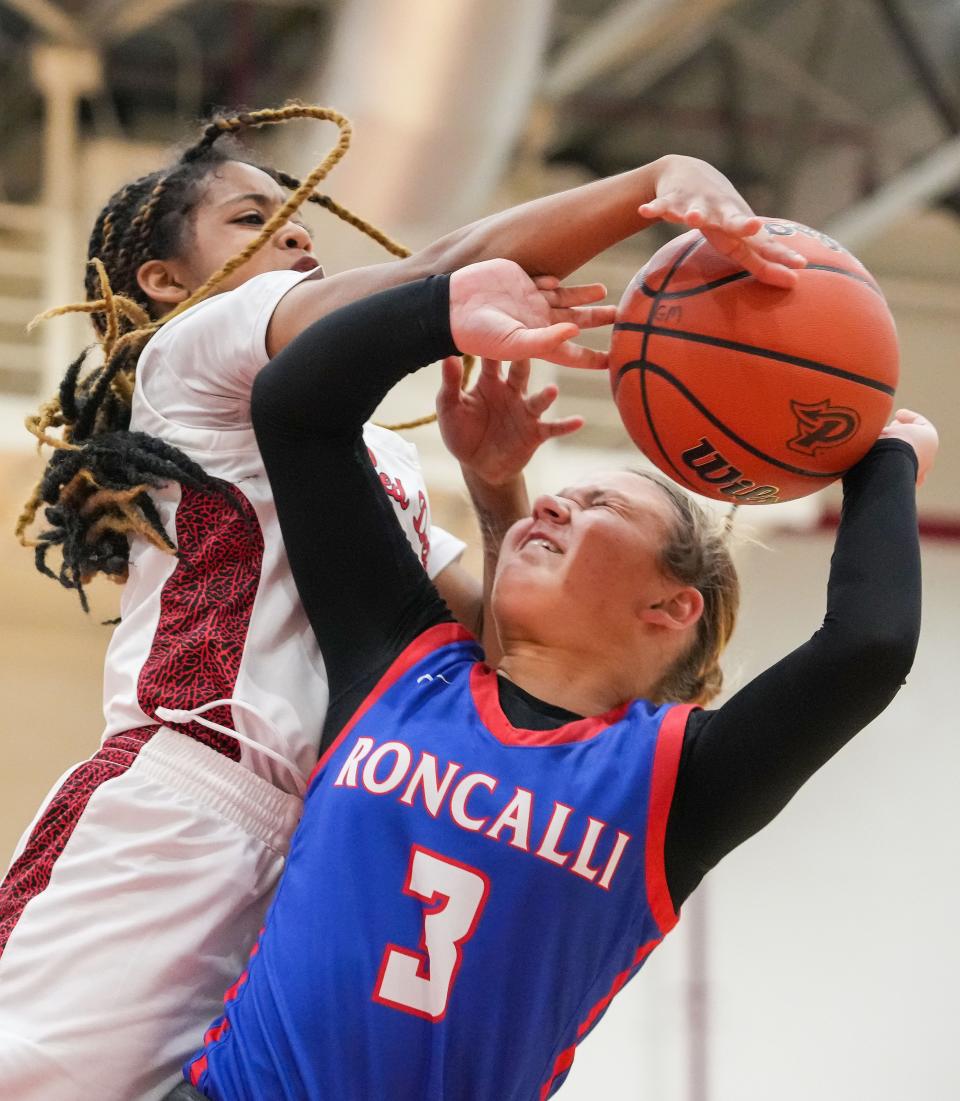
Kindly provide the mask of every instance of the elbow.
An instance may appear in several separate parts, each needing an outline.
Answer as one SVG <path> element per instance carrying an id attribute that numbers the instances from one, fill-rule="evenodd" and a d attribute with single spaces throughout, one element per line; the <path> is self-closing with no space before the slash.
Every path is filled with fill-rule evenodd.
<path id="1" fill-rule="evenodd" d="M 892 697 L 905 682 L 912 668 L 918 644 L 918 629 L 905 625 L 898 628 L 890 624 L 890 627 L 876 629 L 867 636 L 861 636 L 852 640 L 846 660 L 857 677 L 867 677 L 878 693 Z"/>
<path id="2" fill-rule="evenodd" d="M 270 371 L 271 364 L 269 362 L 255 377 L 251 391 L 250 404 L 251 420 L 255 427 L 262 423 L 269 418 L 278 396 L 279 390 L 275 379 Z"/>
<path id="3" fill-rule="evenodd" d="M 264 431 L 299 434 L 329 431 L 332 426 L 323 423 L 325 412 L 332 411 L 325 401 L 316 380 L 322 379 L 322 364 L 315 362 L 311 365 L 315 370 L 316 379 L 311 380 L 302 372 L 294 372 L 284 353 L 280 353 L 257 374 L 252 387 L 250 411 L 251 421 L 258 434 Z"/>
<path id="4" fill-rule="evenodd" d="M 876 641 L 864 659 L 867 665 L 884 684 L 894 691 L 898 690 L 905 682 L 912 668 L 917 648 L 917 637 L 903 634 Z"/>
<path id="5" fill-rule="evenodd" d="M 291 410 L 288 406 L 288 390 L 284 385 L 283 373 L 275 368 L 275 360 L 267 364 L 258 374 L 254 380 L 251 392 L 250 414 L 253 426 L 258 431 L 271 425 L 282 425 L 289 422 Z"/>

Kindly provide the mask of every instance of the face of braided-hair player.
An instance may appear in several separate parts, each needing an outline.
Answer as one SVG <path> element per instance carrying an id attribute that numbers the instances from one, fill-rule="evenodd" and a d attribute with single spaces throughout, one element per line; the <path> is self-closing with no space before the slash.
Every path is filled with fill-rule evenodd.
<path id="1" fill-rule="evenodd" d="M 235 160 L 227 160 L 208 168 L 204 178 L 192 189 L 199 193 L 189 207 L 189 216 L 177 211 L 181 241 L 164 250 L 154 249 L 152 257 L 139 264 L 134 278 L 148 301 L 151 317 L 162 317 L 186 300 L 232 257 L 241 252 L 258 235 L 272 214 L 282 206 L 288 196 L 275 180 L 261 168 Z M 319 266 L 313 257 L 311 236 L 303 224 L 292 219 L 285 222 L 243 265 L 226 276 L 218 285 L 217 291 L 229 291 L 261 273 L 287 269 L 306 271 Z"/>
<path id="2" fill-rule="evenodd" d="M 232 289 L 267 271 L 316 268 L 309 232 L 291 216 L 304 200 L 314 201 L 364 231 L 397 256 L 408 251 L 313 189 L 349 147 L 350 124 L 334 110 L 294 105 L 214 120 L 172 166 L 131 182 L 112 196 L 97 218 L 89 242 L 85 303 L 51 309 L 41 319 L 69 312 L 87 312 L 103 351 L 103 364 L 84 373 L 89 347 L 68 366 L 57 395 L 26 423 L 36 437 L 55 449 L 42 477 L 19 517 L 16 533 L 25 545 L 34 545 L 37 569 L 77 592 L 86 611 L 85 584 L 99 572 L 119 582 L 126 579 L 130 535 L 138 534 L 165 551 L 175 553 L 147 490 L 174 481 L 233 499 L 216 481 L 184 454 L 158 438 L 128 431 L 137 359 L 146 343 L 163 322 L 208 295 Z M 287 174 L 252 164 L 239 147 L 223 149 L 224 139 L 241 130 L 306 117 L 334 122 L 341 128 L 338 144 L 303 182 Z M 25 534 L 41 507 L 50 526 L 31 541 Z M 46 563 L 50 548 L 60 547 L 63 561 L 57 574 Z"/>

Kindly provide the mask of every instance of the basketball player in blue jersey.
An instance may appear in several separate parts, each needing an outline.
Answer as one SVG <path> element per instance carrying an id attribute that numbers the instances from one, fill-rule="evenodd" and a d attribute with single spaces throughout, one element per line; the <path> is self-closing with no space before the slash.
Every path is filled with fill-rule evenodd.
<path id="1" fill-rule="evenodd" d="M 254 384 L 253 417 L 298 589 L 327 660 L 331 699 L 318 763 L 280 887 L 247 967 L 173 1097 L 233 1101 L 402 1098 L 420 1101 L 534 1101 L 555 1093 L 572 1063 L 575 1047 L 676 921 L 681 903 L 722 856 L 773 818 L 809 776 L 890 702 L 912 665 L 919 627 L 919 560 L 914 491 L 937 451 L 936 431 L 923 418 L 903 410 L 844 481 L 844 508 L 831 568 L 826 619 L 814 636 L 714 710 L 696 709 L 720 687 L 716 663 L 734 623 L 738 581 L 723 542 L 693 502 L 663 482 L 625 470 L 598 476 L 540 498 L 503 540 L 491 604 L 502 652 L 492 670 L 474 639 L 454 623 L 404 538 L 365 456 L 360 427 L 389 388 L 406 374 L 457 350 L 512 360 L 533 354 L 571 365 L 598 366 L 602 357 L 567 343 L 594 292 L 531 279 L 509 261 L 493 261 L 383 292 L 318 320 L 265 367 Z M 456 392 L 457 367 L 447 364 L 440 404 L 446 440 L 477 483 L 491 477 L 497 461 L 487 444 L 503 428 L 483 422 L 499 395 L 521 422 L 539 421 L 544 401 L 522 395 L 522 371 L 501 382 L 488 367 L 481 399 Z M 312 480 L 326 485 L 323 510 L 310 505 Z M 501 470 L 487 488 L 504 490 L 515 472 Z M 337 537 L 348 518 L 355 538 Z"/>

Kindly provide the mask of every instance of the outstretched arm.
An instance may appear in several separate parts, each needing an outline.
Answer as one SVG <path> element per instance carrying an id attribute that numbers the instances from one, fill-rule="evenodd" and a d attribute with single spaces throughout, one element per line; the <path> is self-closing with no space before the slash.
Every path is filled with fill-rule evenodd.
<path id="1" fill-rule="evenodd" d="M 917 643 L 920 623 L 920 564 L 915 501 L 919 453 L 921 478 L 932 456 L 924 453 L 936 434 L 899 417 L 863 460 L 845 475 L 843 512 L 831 564 L 826 617 L 811 639 L 745 686 L 718 710 L 693 713 L 688 723 L 666 835 L 665 856 L 668 882 L 674 903 L 679 906 L 709 869 L 739 844 L 773 819 L 812 774 L 890 703 L 910 670 Z"/>
<path id="2" fill-rule="evenodd" d="M 604 356 L 569 343 L 579 324 L 592 325 L 591 307 L 572 305 L 577 293 L 550 285 L 541 290 L 515 264 L 496 261 L 386 291 L 348 306 L 313 324 L 260 372 L 253 387 L 252 418 L 273 493 L 293 577 L 324 656 L 331 692 L 324 744 L 333 737 L 396 655 L 425 628 L 450 617 L 405 539 L 369 461 L 361 429 L 386 392 L 405 375 L 461 347 L 477 353 L 536 355 L 566 363 L 601 364 Z"/>
<path id="3" fill-rule="evenodd" d="M 762 229 L 762 223 L 723 174 L 697 158 L 668 155 L 642 167 L 514 207 L 456 230 L 403 260 L 352 270 L 318 281 L 309 280 L 296 286 L 283 298 L 274 313 L 267 335 L 268 352 L 272 357 L 309 324 L 345 304 L 384 289 L 434 274 L 450 272 L 485 259 L 504 258 L 518 263 L 528 274 L 566 277 L 601 252 L 661 219 L 705 231 L 712 244 L 763 280 L 781 286 L 791 286 L 797 276 L 789 269 L 802 266 L 805 260 Z"/>

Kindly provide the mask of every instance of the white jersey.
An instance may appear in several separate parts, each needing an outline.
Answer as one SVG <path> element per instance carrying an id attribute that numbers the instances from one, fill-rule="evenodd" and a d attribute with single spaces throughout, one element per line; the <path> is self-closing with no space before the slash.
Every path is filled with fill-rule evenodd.
<path id="1" fill-rule="evenodd" d="M 291 578 L 268 483 L 249 419 L 252 380 L 267 361 L 266 330 L 277 302 L 293 285 L 318 273 L 274 272 L 200 303 L 162 327 L 143 351 L 138 367 L 130 429 L 166 439 L 219 480 L 220 496 L 174 484 L 152 494 L 177 556 L 134 539 L 119 623 L 108 649 L 104 687 L 105 730 L 100 751 L 58 782 L 22 840 L 0 893 L 0 1093 L 20 1101 L 158 1101 L 177 1080 L 181 1063 L 194 1051 L 255 938 L 301 808 L 299 792 L 316 759 L 328 697 L 323 663 Z M 458 556 L 463 544 L 429 524 L 429 509 L 414 447 L 388 431 L 367 425 L 365 443 L 412 545 L 433 577 Z M 304 470 L 304 507 L 322 508 L 325 487 Z M 220 729 L 203 726 L 191 714 L 211 704 L 201 717 Z"/>
<path id="2" fill-rule="evenodd" d="M 132 548 L 119 625 L 108 649 L 104 689 L 105 737 L 156 721 L 156 708 L 192 709 L 228 697 L 250 706 L 219 707 L 204 716 L 250 739 L 239 747 L 241 763 L 287 791 L 296 791 L 289 772 L 275 758 L 251 749 L 250 742 L 270 748 L 306 777 L 315 763 L 327 700 L 326 678 L 317 643 L 298 599 L 277 522 L 276 510 L 250 421 L 250 393 L 255 376 L 267 361 L 266 330 L 276 305 L 289 288 L 316 274 L 281 271 L 258 276 L 235 290 L 206 299 L 166 324 L 145 348 L 138 367 L 130 427 L 167 440 L 224 483 L 239 490 L 235 503 L 175 484 L 154 496 L 179 557 L 174 557 L 139 539 Z M 415 447 L 388 430 L 367 424 L 364 439 L 411 544 L 433 578 L 463 551 L 463 544 L 430 524 L 429 506 Z M 324 486 L 304 470 L 304 507 L 323 509 Z M 194 723 L 183 731 L 227 749 L 233 748 Z"/>

